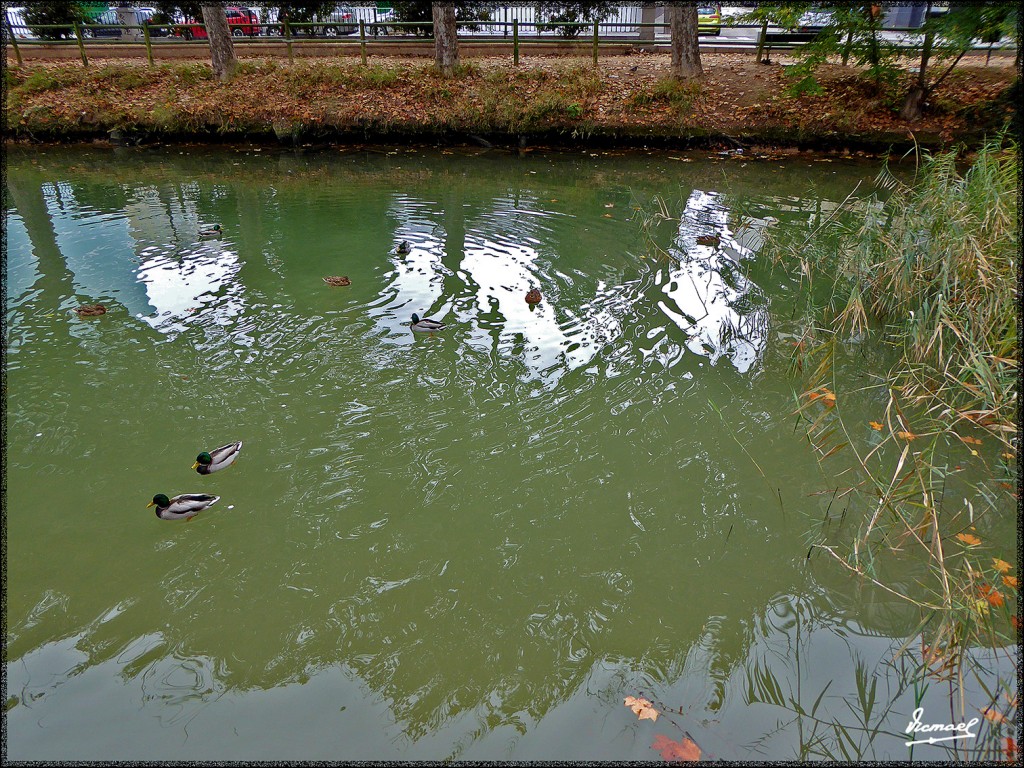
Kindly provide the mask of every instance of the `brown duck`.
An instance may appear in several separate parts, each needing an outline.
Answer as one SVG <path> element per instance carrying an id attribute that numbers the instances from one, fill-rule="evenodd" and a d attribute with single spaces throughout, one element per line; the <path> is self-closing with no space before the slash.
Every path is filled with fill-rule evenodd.
<path id="1" fill-rule="evenodd" d="M 527 303 L 531 305 L 535 305 L 539 304 L 542 300 L 542 296 L 540 291 L 536 288 L 531 288 L 526 295 L 525 299 Z"/>
<path id="2" fill-rule="evenodd" d="M 351 282 L 348 276 L 328 276 L 323 278 L 324 282 L 331 286 L 340 287 L 349 286 Z"/>
<path id="3" fill-rule="evenodd" d="M 92 305 L 85 305 L 75 308 L 75 312 L 81 317 L 93 317 L 105 314 L 107 310 L 105 306 L 98 304 Z"/>

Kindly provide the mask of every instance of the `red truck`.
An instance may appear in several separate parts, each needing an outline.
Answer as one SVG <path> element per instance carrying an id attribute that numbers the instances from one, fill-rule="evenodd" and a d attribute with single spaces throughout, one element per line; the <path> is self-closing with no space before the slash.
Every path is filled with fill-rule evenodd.
<path id="1" fill-rule="evenodd" d="M 247 36 L 252 37 L 259 35 L 260 30 L 258 17 L 251 9 L 236 7 L 226 7 L 225 11 L 228 23 L 232 36 L 237 37 Z M 175 35 L 182 37 L 187 40 L 196 39 L 207 39 L 206 29 L 197 21 L 188 18 L 184 25 L 175 29 Z"/>

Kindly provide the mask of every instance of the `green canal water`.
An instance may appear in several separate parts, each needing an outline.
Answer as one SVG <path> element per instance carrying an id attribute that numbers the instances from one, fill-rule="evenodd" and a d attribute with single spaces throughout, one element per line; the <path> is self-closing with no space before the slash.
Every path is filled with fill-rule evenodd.
<path id="1" fill-rule="evenodd" d="M 948 684 L 915 691 L 894 652 L 919 630 L 919 609 L 856 578 L 808 545 L 824 514 L 843 524 L 827 493 L 841 484 L 820 466 L 793 418 L 799 381 L 788 371 L 796 281 L 760 258 L 767 227 L 816 222 L 879 170 L 875 162 L 758 159 L 700 153 L 520 153 L 444 150 L 94 149 L 10 149 L 6 177 L 5 685 L 9 759 L 228 760 L 280 759 L 653 760 L 655 739 L 693 737 L 706 756 L 742 760 L 840 754 L 834 722 L 850 730 L 850 756 L 895 760 L 911 756 L 904 730 L 919 705 L 927 723 L 950 720 Z M 679 216 L 657 235 L 680 263 L 651 259 L 633 213 L 658 195 Z M 160 521 L 146 505 L 156 493 L 213 493 L 221 501 L 188 523 Z M 1014 676 L 1014 652 L 979 647 L 982 677 L 965 681 L 968 700 Z M 189 469 L 198 452 L 236 440 L 245 442 L 235 466 L 205 477 Z M 880 565 L 882 579 L 912 592 L 926 566 L 910 555 Z M 1012 505 L 1004 518 L 979 521 L 985 539 L 1008 542 L 992 554 L 1014 561 Z M 852 390 L 869 384 L 869 366 L 855 356 L 839 374 Z M 622 700 L 640 694 L 656 702 L 661 718 L 639 721 Z M 865 398 L 847 409 L 847 421 L 863 425 L 885 405 Z M 413 312 L 448 323 L 434 338 L 409 330 Z M 109 307 L 103 317 L 80 319 L 72 308 L 97 301 Z M 923 745 L 913 758 L 945 759 L 953 748 Z M 867 721 L 857 693 L 877 690 Z M 532 285 L 544 295 L 532 311 L 523 298 Z M 198 230 L 215 222 L 224 235 L 200 240 Z M 349 287 L 327 287 L 325 275 L 348 275 Z"/>

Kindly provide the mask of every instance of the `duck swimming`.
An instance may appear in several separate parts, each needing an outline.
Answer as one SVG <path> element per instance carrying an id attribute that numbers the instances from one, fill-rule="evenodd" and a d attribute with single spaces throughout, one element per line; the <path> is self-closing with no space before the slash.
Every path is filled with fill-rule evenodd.
<path id="1" fill-rule="evenodd" d="M 529 290 L 526 295 L 525 299 L 528 304 L 533 305 L 537 305 L 542 301 L 542 297 L 539 289 L 534 287 Z"/>
<path id="2" fill-rule="evenodd" d="M 410 325 L 413 331 L 433 333 L 433 332 L 442 330 L 446 327 L 445 323 L 428 318 L 420 319 L 417 313 L 413 313 Z"/>
<path id="3" fill-rule="evenodd" d="M 396 253 L 404 255 L 405 254 L 409 254 L 411 251 L 411 247 L 408 241 L 403 241 L 399 243 L 396 249 Z"/>
<path id="4" fill-rule="evenodd" d="M 340 287 L 348 286 L 352 283 L 348 276 L 328 276 L 323 278 L 324 282 L 331 286 Z"/>
<path id="5" fill-rule="evenodd" d="M 215 449 L 209 452 L 200 453 L 192 467 L 200 474 L 209 474 L 225 468 L 231 465 L 239 455 L 243 443 L 239 441 Z"/>
<path id="6" fill-rule="evenodd" d="M 222 230 L 221 225 L 215 224 L 210 227 L 199 229 L 199 237 L 216 237 L 222 234 Z"/>
<path id="7" fill-rule="evenodd" d="M 75 308 L 75 312 L 81 317 L 90 317 L 99 316 L 104 314 L 108 311 L 105 306 L 98 304 L 92 305 L 85 305 Z"/>
<path id="8" fill-rule="evenodd" d="M 207 494 L 181 494 L 169 499 L 165 494 L 156 494 L 146 508 L 156 505 L 156 514 L 158 518 L 165 520 L 189 520 L 217 502 L 221 497 Z"/>

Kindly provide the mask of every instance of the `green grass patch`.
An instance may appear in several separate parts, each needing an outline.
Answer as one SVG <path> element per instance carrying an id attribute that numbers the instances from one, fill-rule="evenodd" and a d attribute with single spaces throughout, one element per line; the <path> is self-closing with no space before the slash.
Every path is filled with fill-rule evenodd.
<path id="1" fill-rule="evenodd" d="M 700 84 L 693 80 L 679 80 L 672 78 L 661 78 L 649 89 L 640 90 L 631 97 L 630 102 L 633 107 L 640 107 L 655 104 L 672 106 L 681 116 L 691 110 L 694 101 L 700 93 Z"/>
<path id="2" fill-rule="evenodd" d="M 176 82 L 186 86 L 212 80 L 213 74 L 211 66 L 208 64 L 197 62 L 191 62 L 187 63 L 181 63 L 162 65 L 159 67 L 173 76 Z"/>
<path id="3" fill-rule="evenodd" d="M 398 83 L 403 77 L 410 74 L 401 68 L 377 64 L 372 64 L 365 67 L 360 66 L 356 68 L 355 74 L 358 85 L 365 88 L 386 88 Z"/>
<path id="4" fill-rule="evenodd" d="M 152 74 L 143 68 L 123 65 L 107 65 L 91 72 L 91 80 L 96 84 L 130 90 L 141 87 L 152 80 Z"/>
<path id="5" fill-rule="evenodd" d="M 28 94 L 60 89 L 80 81 L 80 71 L 57 69 L 37 69 L 28 74 L 19 87 L 22 92 Z"/>

